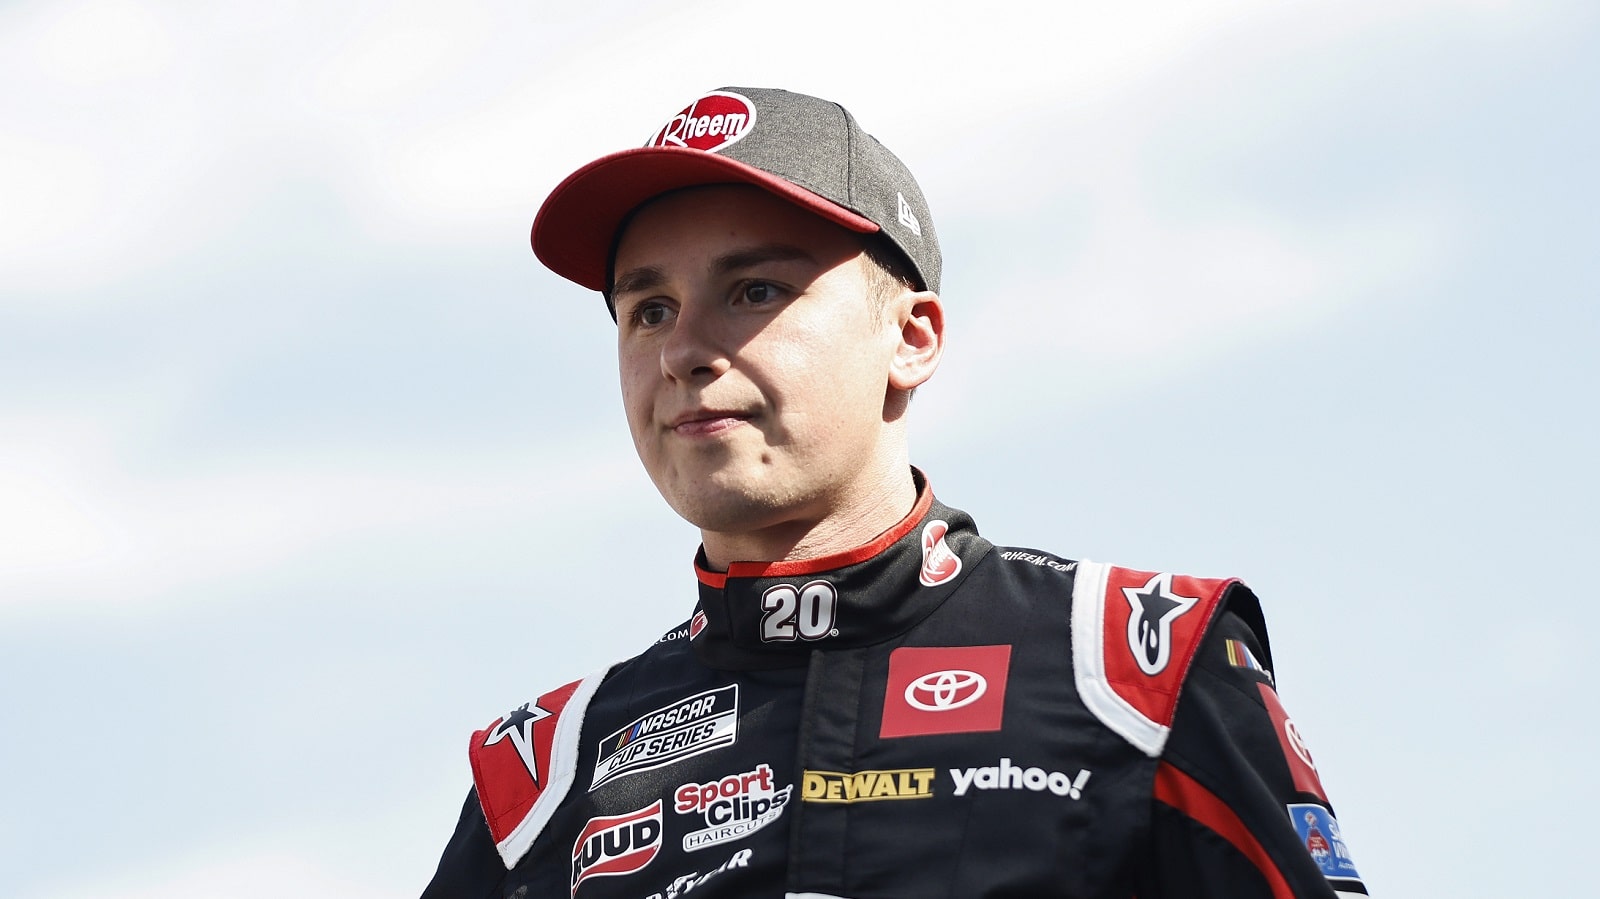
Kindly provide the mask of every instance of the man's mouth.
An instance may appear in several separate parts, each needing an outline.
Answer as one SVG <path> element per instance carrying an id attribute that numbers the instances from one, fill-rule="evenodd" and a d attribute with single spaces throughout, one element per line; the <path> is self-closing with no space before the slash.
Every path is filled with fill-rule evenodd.
<path id="1" fill-rule="evenodd" d="M 752 416 L 748 413 L 734 410 L 697 410 L 679 415 L 672 420 L 670 429 L 679 436 L 691 437 L 712 436 L 747 423 Z"/>

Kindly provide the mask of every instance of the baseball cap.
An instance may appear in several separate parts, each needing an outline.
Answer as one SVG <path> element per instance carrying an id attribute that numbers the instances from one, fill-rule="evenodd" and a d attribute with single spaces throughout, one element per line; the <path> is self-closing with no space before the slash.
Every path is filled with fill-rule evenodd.
<path id="1" fill-rule="evenodd" d="M 864 234 L 882 233 L 905 257 L 917 278 L 928 290 L 939 291 L 941 257 L 932 218 L 920 188 L 902 161 L 861 128 L 849 111 L 830 101 L 778 89 L 726 87 L 705 93 L 668 119 L 643 146 L 607 155 L 576 170 L 551 192 L 535 217 L 530 239 L 536 256 L 552 271 L 585 287 L 604 292 L 618 231 L 638 206 L 665 192 L 698 185 L 746 183 L 758 186 L 847 229 Z"/>

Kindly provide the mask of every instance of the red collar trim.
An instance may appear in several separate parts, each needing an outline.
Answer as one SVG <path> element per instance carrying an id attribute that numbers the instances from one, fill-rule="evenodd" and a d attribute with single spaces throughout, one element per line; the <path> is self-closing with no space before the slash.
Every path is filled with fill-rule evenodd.
<path id="1" fill-rule="evenodd" d="M 880 534 L 868 543 L 854 549 L 831 555 L 810 559 L 769 562 L 733 562 L 727 573 L 709 571 L 695 563 L 696 578 L 702 583 L 713 588 L 724 589 L 728 578 L 791 577 L 838 569 L 863 562 L 883 552 L 913 530 L 918 522 L 927 514 L 933 499 L 931 488 L 925 484 L 911 511 L 895 525 Z"/>

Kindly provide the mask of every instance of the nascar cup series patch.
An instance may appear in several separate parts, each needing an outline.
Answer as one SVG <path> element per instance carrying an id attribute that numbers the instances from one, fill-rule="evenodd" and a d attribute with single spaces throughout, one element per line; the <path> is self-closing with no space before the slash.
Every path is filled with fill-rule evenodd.
<path id="1" fill-rule="evenodd" d="M 660 767 L 734 743 L 737 737 L 738 685 L 731 685 L 702 692 L 646 713 L 600 741 L 590 791 L 615 778 Z"/>

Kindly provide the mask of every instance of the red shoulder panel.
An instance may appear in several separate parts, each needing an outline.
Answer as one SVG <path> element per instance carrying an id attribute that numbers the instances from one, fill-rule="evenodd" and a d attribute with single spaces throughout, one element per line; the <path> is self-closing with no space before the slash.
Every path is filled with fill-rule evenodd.
<path id="1" fill-rule="evenodd" d="M 540 796 L 554 781 L 553 761 L 558 724 L 574 693 L 585 682 L 580 679 L 540 696 L 535 702 L 523 704 L 495 721 L 488 727 L 473 734 L 469 752 L 479 800 L 492 836 L 501 845 L 527 816 Z M 584 710 L 580 706 L 575 713 L 581 718 Z"/>
<path id="2" fill-rule="evenodd" d="M 1108 567 L 1104 592 L 1102 649 L 1107 683 L 1115 693 L 1142 716 L 1162 728 L 1170 727 L 1182 684 L 1223 593 L 1232 580 L 1202 578 Z"/>

